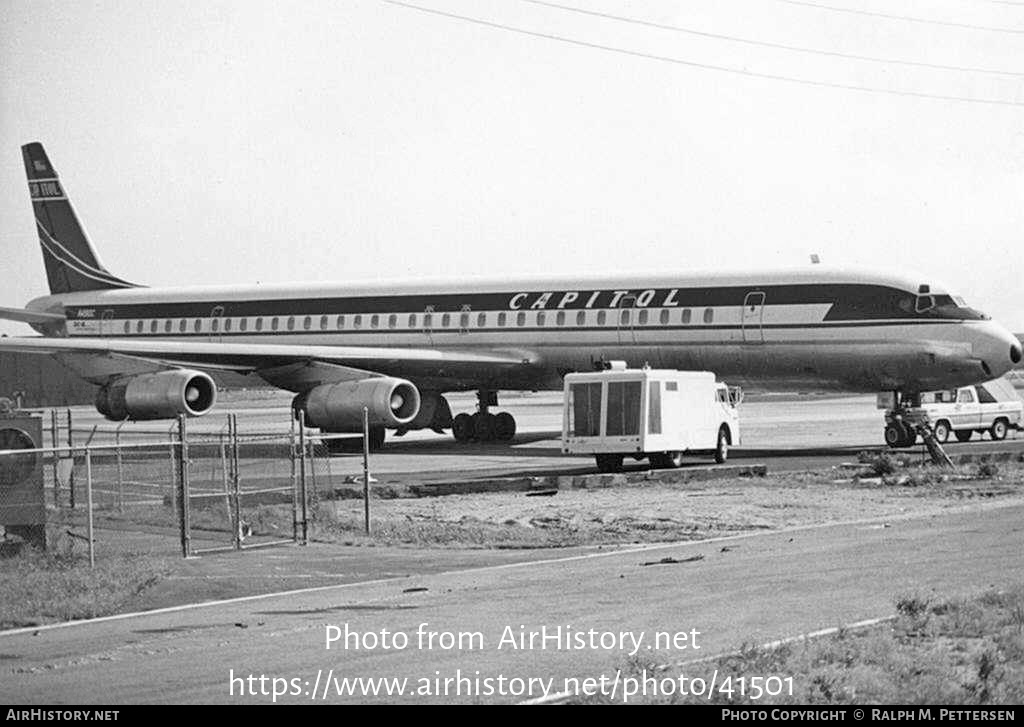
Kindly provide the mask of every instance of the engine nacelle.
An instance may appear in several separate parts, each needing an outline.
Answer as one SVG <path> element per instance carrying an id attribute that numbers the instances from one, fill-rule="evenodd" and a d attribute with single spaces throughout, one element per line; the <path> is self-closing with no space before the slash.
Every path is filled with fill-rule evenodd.
<path id="1" fill-rule="evenodd" d="M 205 415 L 216 403 L 216 386 L 211 377 L 204 373 L 192 370 L 171 370 L 154 373 L 129 376 L 117 379 L 98 390 L 95 403 L 97 410 L 110 420 L 121 421 L 126 419 L 139 420 L 150 420 L 174 418 L 181 414 L 193 417 Z"/>
<path id="2" fill-rule="evenodd" d="M 416 417 L 420 408 L 420 396 L 416 387 L 410 382 L 402 379 L 386 377 L 378 377 L 330 384 L 323 384 L 297 396 L 293 402 L 293 410 L 305 410 L 306 425 L 332 432 L 362 432 L 364 406 L 368 411 L 369 426 L 393 428 L 404 426 Z"/>

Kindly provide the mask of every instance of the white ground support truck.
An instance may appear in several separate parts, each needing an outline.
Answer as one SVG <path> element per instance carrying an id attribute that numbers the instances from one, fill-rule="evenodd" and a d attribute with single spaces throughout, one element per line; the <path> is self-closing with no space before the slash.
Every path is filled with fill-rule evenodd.
<path id="1" fill-rule="evenodd" d="M 885 439 L 890 446 L 909 446 L 906 438 L 899 440 L 895 431 L 904 419 L 910 420 L 926 417 L 938 442 L 945 443 L 952 433 L 960 443 L 969 441 L 975 433 L 982 435 L 987 432 L 993 440 L 1003 440 L 1010 429 L 1021 430 L 1024 416 L 1024 402 L 1012 384 L 1003 377 L 979 385 L 963 387 L 955 390 L 922 393 L 919 405 L 900 410 L 892 408 L 890 400 L 883 395 L 879 396 L 879 406 L 886 409 L 885 418 Z"/>
<path id="2" fill-rule="evenodd" d="M 648 459 L 653 468 L 679 467 L 686 452 L 710 452 L 720 464 L 727 459 L 729 446 L 740 442 L 738 405 L 742 397 L 740 389 L 716 382 L 714 373 L 655 369 L 626 369 L 624 363 L 613 362 L 609 370 L 565 375 L 564 386 L 562 447 L 564 453 L 594 454 L 599 471 L 619 472 L 625 458 Z"/>

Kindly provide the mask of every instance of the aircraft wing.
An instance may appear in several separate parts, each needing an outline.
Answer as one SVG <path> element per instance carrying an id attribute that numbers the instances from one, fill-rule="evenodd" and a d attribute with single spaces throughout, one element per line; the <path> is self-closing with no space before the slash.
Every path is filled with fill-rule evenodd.
<path id="1" fill-rule="evenodd" d="M 69 358 L 93 360 L 95 365 L 83 367 L 97 371 L 93 376 L 83 371 L 84 376 L 95 382 L 120 374 L 179 367 L 190 367 L 258 374 L 276 386 L 297 390 L 316 384 L 383 374 L 413 379 L 452 380 L 479 378 L 481 371 L 495 372 L 521 369 L 524 373 L 538 362 L 534 354 L 520 351 L 499 351 L 445 350 L 425 348 L 296 345 L 144 340 L 105 338 L 2 337 L 0 341 L 0 352 L 53 355 L 67 362 Z M 74 365 L 81 372 L 83 365 Z"/>

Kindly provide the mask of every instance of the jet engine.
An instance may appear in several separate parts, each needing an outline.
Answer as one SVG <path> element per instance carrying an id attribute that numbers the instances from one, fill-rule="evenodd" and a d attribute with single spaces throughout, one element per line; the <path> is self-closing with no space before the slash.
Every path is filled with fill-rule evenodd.
<path id="1" fill-rule="evenodd" d="M 216 385 L 209 375 L 198 371 L 179 369 L 119 378 L 100 388 L 97 394 L 95 404 L 98 411 L 110 420 L 121 421 L 126 419 L 147 420 L 176 418 L 180 413 L 192 417 L 205 415 L 216 403 Z"/>
<path id="2" fill-rule="evenodd" d="M 368 411 L 369 427 L 399 428 L 416 418 L 420 408 L 420 393 L 410 381 L 388 377 L 376 377 L 359 380 L 320 385 L 297 396 L 293 402 L 293 410 L 305 410 L 306 425 L 332 432 L 362 432 L 364 406 Z"/>

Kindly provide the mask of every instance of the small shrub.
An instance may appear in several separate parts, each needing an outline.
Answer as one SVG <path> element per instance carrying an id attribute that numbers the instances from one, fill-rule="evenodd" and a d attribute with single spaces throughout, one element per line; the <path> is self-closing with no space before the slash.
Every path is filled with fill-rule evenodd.
<path id="1" fill-rule="evenodd" d="M 986 479 L 990 479 L 998 476 L 999 472 L 999 468 L 998 465 L 992 462 L 984 462 L 979 464 L 975 473 L 978 478 Z"/>

